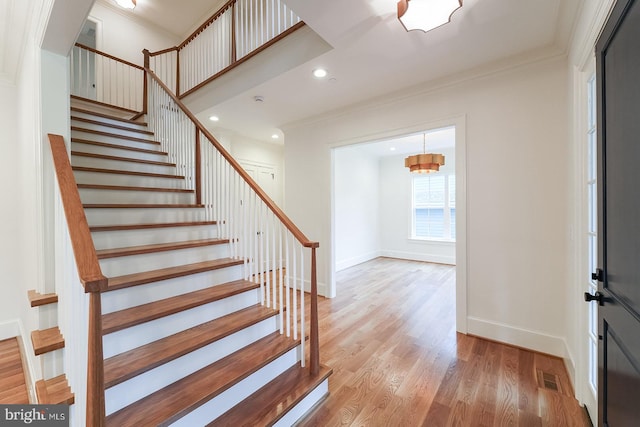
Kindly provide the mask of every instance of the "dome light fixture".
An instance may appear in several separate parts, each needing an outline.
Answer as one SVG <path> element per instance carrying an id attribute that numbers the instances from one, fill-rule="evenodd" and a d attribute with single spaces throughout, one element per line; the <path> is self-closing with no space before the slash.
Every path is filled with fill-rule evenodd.
<path id="1" fill-rule="evenodd" d="M 439 171 L 439 168 L 445 164 L 445 157 L 441 154 L 426 153 L 426 133 L 423 133 L 423 154 L 418 154 L 405 158 L 405 167 L 408 167 L 411 173 L 426 174 Z"/>
<path id="2" fill-rule="evenodd" d="M 419 30 L 426 32 L 450 22 L 451 17 L 456 10 L 462 7 L 462 0 L 400 0 L 397 4 L 397 12 L 398 18 L 404 27 L 406 31 Z"/>
<path id="3" fill-rule="evenodd" d="M 136 0 L 115 0 L 115 1 L 118 5 L 119 6 L 126 9 L 130 9 L 133 10 L 136 6 Z"/>

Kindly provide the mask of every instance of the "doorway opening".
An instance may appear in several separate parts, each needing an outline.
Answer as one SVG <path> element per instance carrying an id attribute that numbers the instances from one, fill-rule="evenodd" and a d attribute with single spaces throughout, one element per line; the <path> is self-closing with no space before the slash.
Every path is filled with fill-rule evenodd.
<path id="1" fill-rule="evenodd" d="M 456 267 L 456 330 L 466 333 L 466 179 L 464 129 L 464 119 L 456 121 L 409 130 L 402 133 L 336 147 L 332 148 L 332 219 L 331 296 L 339 292 L 335 287 L 335 273 L 358 264 L 380 257 L 385 257 L 452 265 Z M 427 153 L 436 153 L 445 155 L 445 163 L 437 172 L 426 174 L 412 174 L 403 162 L 407 156 L 423 153 L 423 143 Z"/>

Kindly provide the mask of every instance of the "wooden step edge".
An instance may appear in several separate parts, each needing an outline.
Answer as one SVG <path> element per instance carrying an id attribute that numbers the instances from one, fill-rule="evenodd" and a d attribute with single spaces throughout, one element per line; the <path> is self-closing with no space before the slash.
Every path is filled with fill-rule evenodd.
<path id="1" fill-rule="evenodd" d="M 98 117 L 119 121 L 135 125 L 148 126 L 147 122 L 140 122 L 130 119 L 114 116 L 110 115 L 89 110 L 84 109 L 77 107 L 71 107 L 71 111 L 92 115 Z"/>
<path id="2" fill-rule="evenodd" d="M 102 330 L 104 336 L 124 329 L 184 311 L 259 288 L 259 284 L 243 280 L 237 280 L 191 292 L 106 314 L 102 315 Z"/>
<path id="3" fill-rule="evenodd" d="M 123 107 L 121 107 L 106 103 L 83 97 L 75 95 L 70 95 L 71 100 L 77 100 L 81 102 L 85 102 L 103 107 L 128 113 L 135 115 L 139 114 L 139 112 L 135 110 L 130 109 Z"/>
<path id="4" fill-rule="evenodd" d="M 168 228 L 188 227 L 195 226 L 208 226 L 217 225 L 219 221 L 193 221 L 189 222 L 158 223 L 133 224 L 119 225 L 90 226 L 90 232 L 120 231 L 131 231 L 147 229 Z"/>
<path id="5" fill-rule="evenodd" d="M 106 420 L 107 426 L 135 425 L 140 425 L 145 422 L 149 425 L 168 425 L 176 421 L 208 401 L 214 398 L 267 365 L 298 346 L 299 342 L 291 340 L 277 331 L 246 346 L 234 353 L 219 360 L 108 416 Z"/>
<path id="6" fill-rule="evenodd" d="M 64 404 L 71 405 L 75 402 L 74 394 L 68 384 L 66 376 L 64 374 L 48 380 L 40 380 L 36 382 L 36 393 L 39 404 Z"/>
<path id="7" fill-rule="evenodd" d="M 213 261 L 207 261 L 179 266 L 160 269 L 140 273 L 136 273 L 109 278 L 107 288 L 104 292 L 150 283 L 210 271 L 243 264 L 245 260 L 239 259 L 225 258 L 221 258 Z"/>
<path id="8" fill-rule="evenodd" d="M 83 208 L 88 209 L 94 209 L 98 208 L 105 209 L 123 209 L 140 208 L 144 209 L 149 208 L 159 209 L 170 208 L 202 208 L 205 206 L 202 204 L 83 204 Z"/>
<path id="9" fill-rule="evenodd" d="M 152 140 L 131 136 L 126 135 L 122 135 L 117 133 L 108 132 L 85 128 L 77 126 L 71 126 L 71 131 L 87 133 L 124 140 L 150 144 L 155 145 L 160 145 L 159 141 Z"/>
<path id="10" fill-rule="evenodd" d="M 56 293 L 41 294 L 34 290 L 28 290 L 28 298 L 30 302 L 30 306 L 33 307 L 41 306 L 56 303 L 58 302 L 58 297 Z"/>
<path id="11" fill-rule="evenodd" d="M 131 132 L 138 133 L 146 135 L 153 136 L 154 134 L 153 132 L 148 130 L 124 126 L 111 123 L 107 123 L 102 121 L 81 117 L 71 115 L 70 117 L 71 121 L 76 121 L 110 128 L 115 129 Z M 128 123 L 137 125 L 138 123 L 130 121 Z"/>
<path id="12" fill-rule="evenodd" d="M 98 259 L 104 259 L 136 255 L 154 253 L 177 250 L 201 247 L 212 246 L 229 243 L 229 239 L 224 239 L 213 238 L 209 239 L 203 239 L 178 242 L 164 243 L 126 247 L 120 248 L 96 250 L 96 252 Z"/>
<path id="13" fill-rule="evenodd" d="M 109 388 L 191 353 L 268 319 L 278 315 L 278 311 L 257 304 L 184 330 L 172 335 L 117 355 L 105 360 L 105 388 Z"/>
<path id="14" fill-rule="evenodd" d="M 164 156 L 168 156 L 167 152 L 150 149 L 129 146 L 104 142 L 72 137 L 70 142 L 77 144 L 81 144 L 97 146 L 107 148 L 147 154 L 153 155 Z"/>
<path id="15" fill-rule="evenodd" d="M 309 369 L 296 364 L 225 413 L 205 427 L 218 427 L 236 425 L 243 425 L 260 426 L 273 425 L 297 405 L 333 373 L 331 368 L 321 365 L 318 374 L 312 376 Z"/>
<path id="16" fill-rule="evenodd" d="M 65 344 L 64 339 L 58 327 L 55 327 L 42 330 L 36 330 L 31 332 L 31 338 L 35 356 L 40 355 L 59 349 L 64 348 Z"/>
<path id="17" fill-rule="evenodd" d="M 188 189 L 172 188 L 150 187 L 126 186 L 107 185 L 97 184 L 76 184 L 79 189 L 109 190 L 126 191 L 156 192 L 175 193 L 187 193 L 191 194 L 195 193 L 195 190 Z"/>
<path id="18" fill-rule="evenodd" d="M 133 171 L 122 170 L 114 169 L 96 168 L 79 166 L 72 166 L 73 171 L 83 172 L 100 173 L 111 174 L 128 175 L 146 177 L 154 178 L 158 178 L 177 179 L 183 180 L 186 178 L 184 176 L 165 174 L 145 172 Z"/>
<path id="19" fill-rule="evenodd" d="M 175 163 L 138 159 L 131 158 L 118 156 L 105 155 L 101 154 L 91 153 L 71 150 L 71 155 L 73 156 L 88 157 L 101 159 L 104 160 L 110 160 L 143 164 L 172 167 L 176 167 Z"/>

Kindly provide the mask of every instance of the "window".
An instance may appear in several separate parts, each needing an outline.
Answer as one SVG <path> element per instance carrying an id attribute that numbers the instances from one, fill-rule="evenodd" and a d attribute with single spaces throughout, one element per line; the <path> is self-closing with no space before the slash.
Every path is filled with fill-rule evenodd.
<path id="1" fill-rule="evenodd" d="M 412 181 L 413 185 L 411 214 L 412 218 L 412 227 L 411 238 L 418 239 L 455 240 L 455 174 L 439 174 L 414 176 Z"/>

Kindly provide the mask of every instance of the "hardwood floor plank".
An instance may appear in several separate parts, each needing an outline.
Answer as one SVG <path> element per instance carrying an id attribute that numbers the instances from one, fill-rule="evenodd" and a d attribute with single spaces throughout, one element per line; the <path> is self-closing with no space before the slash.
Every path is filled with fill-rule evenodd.
<path id="1" fill-rule="evenodd" d="M 369 427 L 506 426 L 589 426 L 582 409 L 574 398 L 568 375 L 561 359 L 466 335 L 455 333 L 455 268 L 450 266 L 384 258 L 379 258 L 339 272 L 337 276 L 337 298 L 319 300 L 321 359 L 335 371 L 329 381 L 330 394 L 321 406 L 299 423 L 301 427 L 365 426 Z M 537 373 L 539 369 L 557 376 L 561 393 L 538 388 Z"/>
<path id="2" fill-rule="evenodd" d="M 20 345 L 17 338 L 11 338 L 0 341 L 0 404 L 29 404 L 29 399 L 20 351 Z"/>

